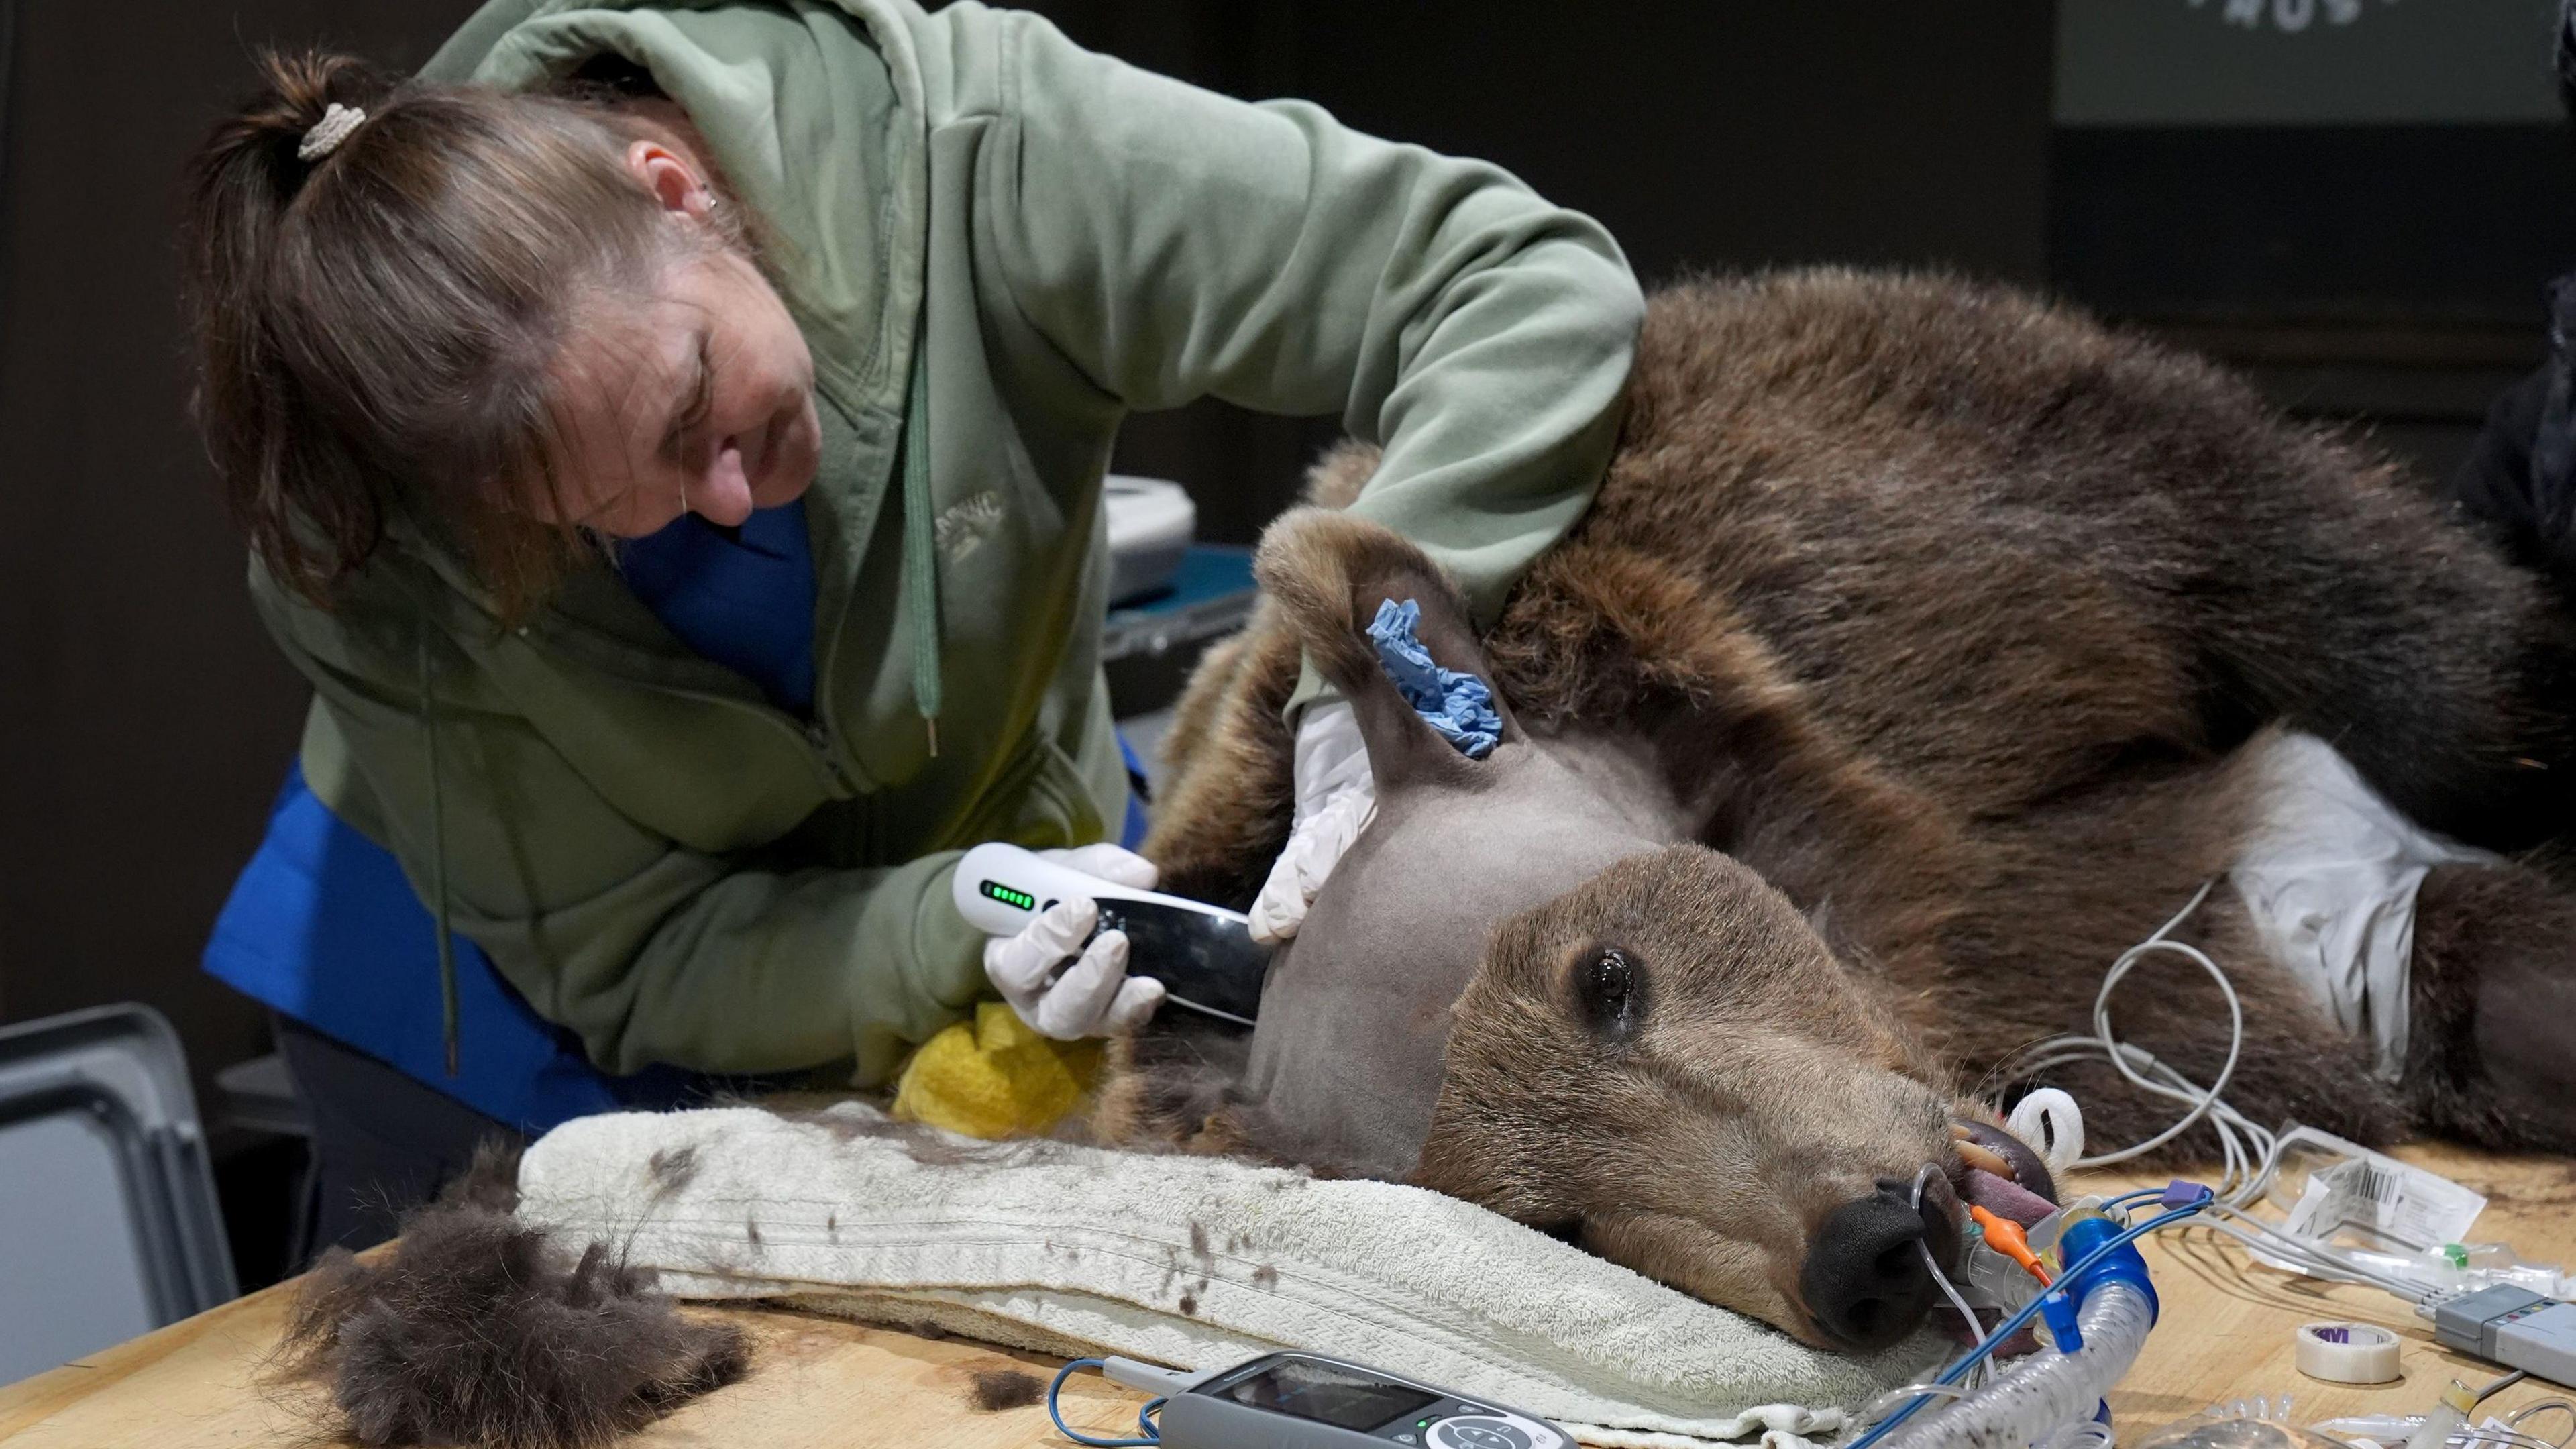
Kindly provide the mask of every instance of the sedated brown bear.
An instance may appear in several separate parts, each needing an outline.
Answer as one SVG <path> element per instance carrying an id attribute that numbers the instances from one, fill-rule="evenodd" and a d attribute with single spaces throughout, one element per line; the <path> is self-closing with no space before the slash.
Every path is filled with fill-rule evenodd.
<path id="1" fill-rule="evenodd" d="M 2323 737 L 2414 823 L 2498 856 L 2433 869 L 2416 898 L 2408 1044 L 2397 1081 L 2265 952 L 2235 891 L 2215 889 L 2176 933 L 2224 966 L 2244 1004 L 2244 1047 L 2225 1094 L 2255 1122 L 2300 1121 L 2370 1143 L 2421 1131 L 2497 1146 L 2576 1148 L 2576 907 L 2548 849 L 2576 827 L 2576 636 L 2566 603 L 2364 448 L 2283 420 L 2226 372 L 2016 293 L 1936 279 L 1822 270 L 1683 286 L 1652 302 L 1620 443 L 1593 508 L 1479 630 L 1426 558 L 1392 533 L 1334 510 L 1367 475 L 1365 449 L 1327 458 L 1311 506 L 1274 524 L 1257 559 L 1266 596 L 1249 628 L 1203 661 L 1169 737 L 1152 854 L 1173 891 L 1245 905 L 1289 828 L 1290 741 L 1280 715 L 1306 656 L 1354 703 L 1370 751 L 1377 811 L 1269 972 L 1257 1030 L 1231 1039 L 1174 1019 L 1117 1053 L 1094 1128 L 1108 1140 L 1241 1153 L 1418 1183 L 1477 1202 L 1823 1346 L 1869 1349 L 1914 1328 L 1933 1296 L 1917 1240 L 1953 1251 L 1950 1193 L 1918 1212 L 1907 1190 L 1997 1160 L 2046 1196 L 2046 1168 L 1978 1094 L 2034 1038 L 2087 1030 L 2104 966 L 2229 871 L 2265 803 L 2254 759 L 2286 729 Z M 1506 721 L 1499 749 L 1471 761 L 1423 726 L 1380 669 L 1362 631 L 1383 600 L 1411 598 L 1438 662 L 1489 678 Z M 2214 987 L 2188 971 L 2123 990 L 2119 1034 L 2205 1084 L 2228 1052 L 2227 1012 Z M 2067 1076 L 2100 1140 L 2136 1141 L 2176 1110 L 2080 1071 Z"/>

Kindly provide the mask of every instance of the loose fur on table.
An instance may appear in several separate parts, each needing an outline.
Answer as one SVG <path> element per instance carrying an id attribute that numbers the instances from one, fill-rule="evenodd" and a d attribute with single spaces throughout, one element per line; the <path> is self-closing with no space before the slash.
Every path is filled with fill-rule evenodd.
<path id="1" fill-rule="evenodd" d="M 515 1156 L 489 1153 L 455 1188 L 405 1221 L 399 1242 L 380 1263 L 335 1250 L 311 1273 L 276 1365 L 290 1376 L 326 1381 L 349 1436 L 366 1445 L 468 1445 L 502 1449 L 596 1449 L 657 1419 L 684 1401 L 740 1378 L 748 1367 L 748 1341 L 735 1325 L 683 1316 L 643 1270 L 629 1269 L 610 1245 L 596 1241 L 577 1253 L 515 1219 Z"/>
<path id="2" fill-rule="evenodd" d="M 1044 1398 L 1046 1383 L 1035 1375 L 1016 1369 L 977 1370 L 972 1376 L 970 1402 L 975 1411 L 989 1413 L 1037 1404 Z"/>

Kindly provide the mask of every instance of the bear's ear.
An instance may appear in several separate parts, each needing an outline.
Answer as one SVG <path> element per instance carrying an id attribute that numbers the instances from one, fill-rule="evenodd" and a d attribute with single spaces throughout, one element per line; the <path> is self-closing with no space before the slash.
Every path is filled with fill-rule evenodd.
<path id="1" fill-rule="evenodd" d="M 1316 667 L 1353 705 L 1381 797 L 1414 784 L 1472 785 L 1483 773 L 1483 762 L 1471 759 L 1423 721 L 1386 672 L 1367 631 L 1383 604 L 1416 602 L 1421 610 L 1417 637 L 1437 665 L 1477 676 L 1492 690 L 1503 744 L 1523 737 L 1485 659 L 1464 603 L 1442 570 L 1412 544 L 1380 525 L 1339 512 L 1304 507 L 1284 515 L 1267 529 L 1255 562 L 1256 576 L 1287 616 Z"/>

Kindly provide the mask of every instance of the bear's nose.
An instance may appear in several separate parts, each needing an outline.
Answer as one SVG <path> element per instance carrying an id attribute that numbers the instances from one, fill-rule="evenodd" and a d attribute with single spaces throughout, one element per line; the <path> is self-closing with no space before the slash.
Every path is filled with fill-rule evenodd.
<path id="1" fill-rule="evenodd" d="M 1924 1250 L 1925 1219 L 1910 1202 L 1911 1183 L 1884 1180 L 1872 1195 L 1842 1204 L 1827 1215 L 1813 1237 L 1800 1274 L 1800 1293 L 1811 1315 L 1829 1335 L 1859 1349 L 1876 1349 L 1895 1344 L 1921 1322 L 1935 1293 Z"/>

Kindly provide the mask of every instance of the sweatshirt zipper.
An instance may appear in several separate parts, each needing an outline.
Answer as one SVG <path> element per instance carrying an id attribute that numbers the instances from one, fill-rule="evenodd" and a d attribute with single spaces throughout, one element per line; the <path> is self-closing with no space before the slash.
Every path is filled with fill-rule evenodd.
<path id="1" fill-rule="evenodd" d="M 805 724 L 803 736 L 832 780 L 854 797 L 861 792 L 858 784 L 841 764 L 830 727 L 818 718 Z"/>

